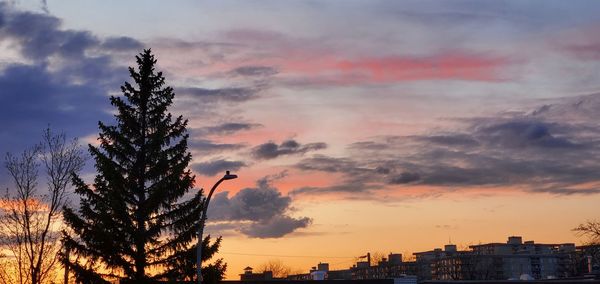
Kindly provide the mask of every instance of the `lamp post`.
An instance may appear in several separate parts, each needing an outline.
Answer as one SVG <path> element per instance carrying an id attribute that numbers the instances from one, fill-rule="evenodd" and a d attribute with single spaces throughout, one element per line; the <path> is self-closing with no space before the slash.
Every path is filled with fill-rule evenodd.
<path id="1" fill-rule="evenodd" d="M 198 284 L 202 283 L 201 265 L 202 261 L 202 251 L 203 231 L 205 224 L 207 211 L 210 200 L 213 194 L 216 189 L 223 181 L 237 178 L 237 175 L 233 174 L 230 174 L 230 171 L 226 171 L 226 174 L 219 180 L 214 184 L 209 193 L 207 197 L 205 198 L 203 203 L 202 214 L 200 217 L 200 225 L 198 231 L 197 256 L 196 262 L 197 266 L 196 270 L 197 274 Z"/>

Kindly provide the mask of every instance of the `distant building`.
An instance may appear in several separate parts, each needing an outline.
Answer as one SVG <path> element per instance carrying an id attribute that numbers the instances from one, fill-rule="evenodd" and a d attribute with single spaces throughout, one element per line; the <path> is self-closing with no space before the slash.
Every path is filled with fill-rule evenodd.
<path id="1" fill-rule="evenodd" d="M 322 279 L 319 277 L 324 276 L 324 279 L 333 280 L 357 280 L 380 279 L 398 279 L 411 278 L 406 275 L 415 275 L 415 262 L 402 262 L 402 254 L 390 254 L 387 259 L 386 257 L 376 265 L 372 266 L 370 264 L 370 259 L 366 261 L 360 261 L 350 268 L 341 270 L 329 270 L 329 265 L 326 263 L 320 263 L 309 272 L 310 273 L 291 275 L 286 278 L 292 280 L 313 280 Z M 416 276 L 414 278 L 416 281 Z"/>
<path id="2" fill-rule="evenodd" d="M 419 279 L 426 279 L 428 280 L 437 278 L 433 276 L 433 272 L 437 270 L 438 260 L 451 256 L 456 252 L 451 250 L 449 246 L 445 246 L 448 248 L 448 251 L 437 248 L 431 251 L 419 252 L 413 254 L 416 260 L 415 265 L 416 270 L 415 273 Z"/>
<path id="3" fill-rule="evenodd" d="M 522 242 L 522 238 L 518 236 L 511 236 L 506 243 L 490 243 L 470 246 L 471 251 L 457 251 L 454 245 L 446 246 L 444 250 L 438 249 L 431 251 L 415 253 L 419 279 L 428 280 L 487 280 L 550 279 L 571 277 L 575 275 L 575 257 L 576 249 L 573 243 L 555 244 L 537 244 L 532 241 Z"/>
<path id="4" fill-rule="evenodd" d="M 273 274 L 271 271 L 267 271 L 260 273 L 253 273 L 253 268 L 248 266 L 244 269 L 244 273 L 240 275 L 240 280 L 243 281 L 247 281 L 266 280 L 273 280 Z"/>
<path id="5" fill-rule="evenodd" d="M 414 262 L 403 262 L 401 254 L 390 253 L 387 258 L 383 258 L 377 265 L 369 266 L 359 265 L 359 263 L 354 267 L 350 269 L 352 274 L 352 279 L 383 279 L 400 278 L 409 275 L 416 275 L 416 267 Z"/>
<path id="6" fill-rule="evenodd" d="M 523 241 L 521 236 L 510 236 L 506 243 L 489 243 L 469 246 L 468 250 L 458 250 L 456 245 L 452 244 L 445 245 L 443 249 L 438 248 L 428 251 L 414 253 L 415 261 L 403 261 L 401 254 L 392 253 L 374 265 L 371 263 L 370 254 L 361 257 L 367 261 L 359 261 L 349 269 L 331 270 L 328 263 L 320 263 L 305 274 L 290 275 L 285 279 L 290 281 L 327 280 L 362 281 L 371 280 L 394 279 L 394 283 L 411 283 L 418 281 L 473 281 L 540 280 L 565 279 L 565 281 L 600 278 L 600 245 L 576 246 L 572 243 L 548 244 L 540 244 L 533 241 Z M 252 269 L 248 267 L 240 279 L 272 279 L 272 273 L 252 273 Z"/>
<path id="7" fill-rule="evenodd" d="M 578 275 L 592 274 L 596 275 L 600 275 L 600 244 L 593 245 L 587 245 L 575 247 L 577 252 L 575 259 L 575 270 Z"/>

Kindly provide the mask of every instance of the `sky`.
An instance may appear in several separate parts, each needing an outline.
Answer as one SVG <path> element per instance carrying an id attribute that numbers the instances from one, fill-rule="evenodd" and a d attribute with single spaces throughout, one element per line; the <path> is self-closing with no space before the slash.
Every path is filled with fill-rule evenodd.
<path id="1" fill-rule="evenodd" d="M 118 94 L 136 54 L 150 47 L 176 96 L 171 112 L 189 119 L 190 145 L 197 188 L 209 188 L 229 169 L 240 177 L 223 184 L 210 203 L 207 232 L 224 238 L 219 256 L 228 263 L 227 279 L 237 279 L 243 268 L 279 258 L 296 271 L 306 271 L 319 262 L 329 262 L 333 268 L 346 268 L 367 252 L 401 253 L 407 256 L 452 242 L 465 249 L 469 244 L 505 241 L 508 235 L 520 235 L 540 243 L 585 242 L 570 230 L 580 223 L 598 218 L 600 171 L 600 3 L 596 1 L 249 1 L 141 1 L 0 1 L 0 152 L 17 152 L 38 141 L 45 126 L 61 130 L 85 143 L 96 143 L 98 121 L 111 122 L 114 111 L 109 104 L 109 96 Z M 11 187 L 5 169 L 1 169 L 0 184 Z M 83 175 L 91 178 L 94 174 L 90 160 Z"/>

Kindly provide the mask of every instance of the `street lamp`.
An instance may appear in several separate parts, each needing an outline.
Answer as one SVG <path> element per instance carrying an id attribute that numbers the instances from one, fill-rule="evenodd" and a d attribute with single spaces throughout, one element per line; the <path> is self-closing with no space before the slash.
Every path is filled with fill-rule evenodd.
<path id="1" fill-rule="evenodd" d="M 200 218 L 200 225 L 198 231 L 197 256 L 197 274 L 198 284 L 202 283 L 201 265 L 202 259 L 201 260 L 202 254 L 202 241 L 204 225 L 205 225 L 207 211 L 210 200 L 213 194 L 216 189 L 223 181 L 227 180 L 231 180 L 237 178 L 237 175 L 233 174 L 230 174 L 230 171 L 226 171 L 226 174 L 219 180 L 214 184 L 209 193 L 207 197 L 205 198 L 203 203 L 202 214 Z"/>

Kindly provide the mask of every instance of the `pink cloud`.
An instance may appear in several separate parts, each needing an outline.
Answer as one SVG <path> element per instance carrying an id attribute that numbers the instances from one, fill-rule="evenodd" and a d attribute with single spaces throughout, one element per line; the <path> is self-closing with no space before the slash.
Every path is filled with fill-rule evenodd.
<path id="1" fill-rule="evenodd" d="M 261 66 L 275 68 L 279 73 L 275 75 L 275 81 L 285 85 L 309 86 L 313 85 L 328 86 L 393 83 L 414 81 L 437 80 L 459 80 L 497 82 L 506 80 L 505 67 L 516 63 L 514 59 L 506 57 L 459 50 L 442 52 L 419 57 L 401 54 L 381 56 L 366 53 L 358 54 L 342 54 L 338 48 L 320 40 L 291 38 L 276 32 L 245 30 L 234 30 L 224 34 L 224 39 L 211 44 L 206 42 L 181 44 L 170 46 L 160 45 L 174 57 L 165 63 L 181 76 L 201 76 L 207 78 L 224 78 L 228 76 L 228 72 L 237 68 L 248 66 Z M 198 60 L 189 62 L 190 55 Z"/>
<path id="2" fill-rule="evenodd" d="M 385 83 L 403 81 L 434 80 L 460 80 L 483 81 L 498 81 L 502 79 L 500 75 L 500 68 L 510 63 L 508 59 L 481 56 L 477 55 L 472 55 L 460 53 L 451 53 L 419 58 L 405 57 L 367 58 L 355 60 L 344 60 L 339 62 L 336 67 L 341 71 L 345 73 L 357 72 L 364 75 L 368 81 L 376 83 Z"/>
<path id="3" fill-rule="evenodd" d="M 548 44 L 569 55 L 580 60 L 591 60 L 593 61 L 600 60 L 600 37 L 598 27 L 598 23 L 592 23 L 591 25 L 564 30 L 551 34 L 548 39 Z"/>
<path id="4" fill-rule="evenodd" d="M 355 58 L 343 58 L 328 54 L 300 54 L 295 50 L 287 56 L 279 56 L 269 60 L 261 60 L 255 64 L 260 64 L 277 67 L 283 80 L 289 83 L 300 85 L 345 85 L 390 83 L 431 80 L 459 80 L 497 82 L 506 80 L 506 76 L 503 72 L 503 68 L 516 62 L 511 59 L 503 57 L 487 56 L 462 52 L 450 52 L 424 57 L 397 56 L 377 57 L 368 56 Z"/>
<path id="5" fill-rule="evenodd" d="M 582 60 L 600 60 L 600 41 L 596 42 L 581 44 L 574 44 L 564 47 L 569 53 Z"/>

